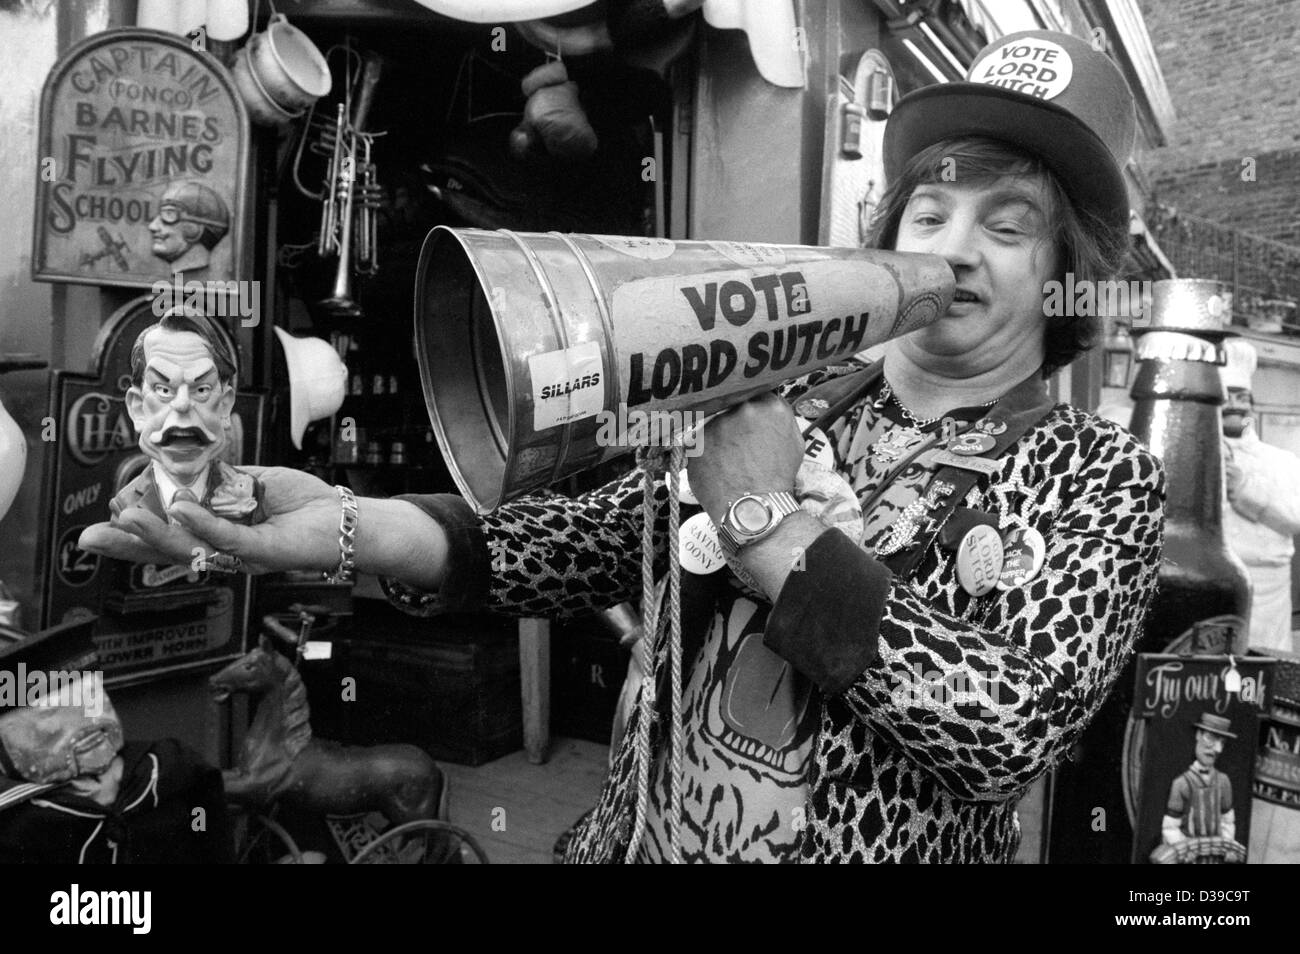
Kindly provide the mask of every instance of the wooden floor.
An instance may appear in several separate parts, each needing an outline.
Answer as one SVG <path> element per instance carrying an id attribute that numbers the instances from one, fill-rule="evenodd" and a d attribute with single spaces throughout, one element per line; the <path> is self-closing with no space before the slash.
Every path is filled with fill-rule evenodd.
<path id="1" fill-rule="evenodd" d="M 521 751 L 475 768 L 440 762 L 449 780 L 449 815 L 452 822 L 470 832 L 479 841 L 491 863 L 552 863 L 552 849 L 558 837 L 595 803 L 606 774 L 608 747 L 587 741 L 553 738 L 547 763 L 533 766 Z"/>

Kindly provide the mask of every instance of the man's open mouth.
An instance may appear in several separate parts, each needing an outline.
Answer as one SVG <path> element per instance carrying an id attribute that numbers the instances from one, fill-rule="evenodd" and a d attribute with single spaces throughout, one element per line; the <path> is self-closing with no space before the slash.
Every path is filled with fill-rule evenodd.
<path id="1" fill-rule="evenodd" d="M 968 302 L 979 302 L 979 297 L 974 293 L 964 289 L 957 289 L 954 294 L 953 299 L 953 303 Z"/>
<path id="2" fill-rule="evenodd" d="M 175 428 L 165 431 L 158 443 L 159 446 L 201 447 L 208 445 L 211 441 L 204 432 L 196 428 Z"/>

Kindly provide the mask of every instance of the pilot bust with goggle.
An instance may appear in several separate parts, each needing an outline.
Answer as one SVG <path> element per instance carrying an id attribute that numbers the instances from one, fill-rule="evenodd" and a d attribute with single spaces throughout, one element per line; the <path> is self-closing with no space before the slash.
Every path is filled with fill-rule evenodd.
<path id="1" fill-rule="evenodd" d="M 173 271 L 187 273 L 196 272 L 208 268 L 211 251 L 229 231 L 230 215 L 225 201 L 211 188 L 193 181 L 173 182 L 163 194 L 159 213 L 149 223 L 153 254 L 170 263 Z"/>

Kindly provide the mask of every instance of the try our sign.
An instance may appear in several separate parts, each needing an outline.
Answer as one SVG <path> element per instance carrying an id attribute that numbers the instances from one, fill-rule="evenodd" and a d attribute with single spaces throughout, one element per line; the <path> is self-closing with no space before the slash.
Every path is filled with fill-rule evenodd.
<path id="1" fill-rule="evenodd" d="M 1245 860 L 1250 828 L 1251 796 L 1261 714 L 1267 711 L 1272 660 L 1253 657 L 1140 654 L 1136 666 L 1133 716 L 1141 727 L 1135 734 L 1140 752 L 1132 863 L 1239 863 Z"/>
<path id="2" fill-rule="evenodd" d="M 181 38 L 154 30 L 124 29 L 99 33 L 70 50 L 52 69 L 43 88 L 32 275 L 37 280 L 148 288 L 177 274 L 202 281 L 235 281 L 247 277 L 248 161 L 251 135 L 245 109 L 224 67 L 207 53 L 195 51 Z"/>

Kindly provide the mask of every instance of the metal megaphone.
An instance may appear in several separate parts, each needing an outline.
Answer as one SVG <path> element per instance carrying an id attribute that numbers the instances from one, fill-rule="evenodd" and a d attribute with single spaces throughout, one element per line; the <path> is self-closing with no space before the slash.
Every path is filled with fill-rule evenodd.
<path id="1" fill-rule="evenodd" d="M 463 496 L 480 512 L 628 452 L 631 447 L 607 440 L 609 417 L 702 415 L 724 409 L 789 380 L 931 323 L 946 311 L 954 291 L 954 275 L 939 256 L 860 249 L 552 233 L 522 233 L 437 227 L 425 239 L 416 278 L 415 344 L 425 399 L 442 454 Z"/>

